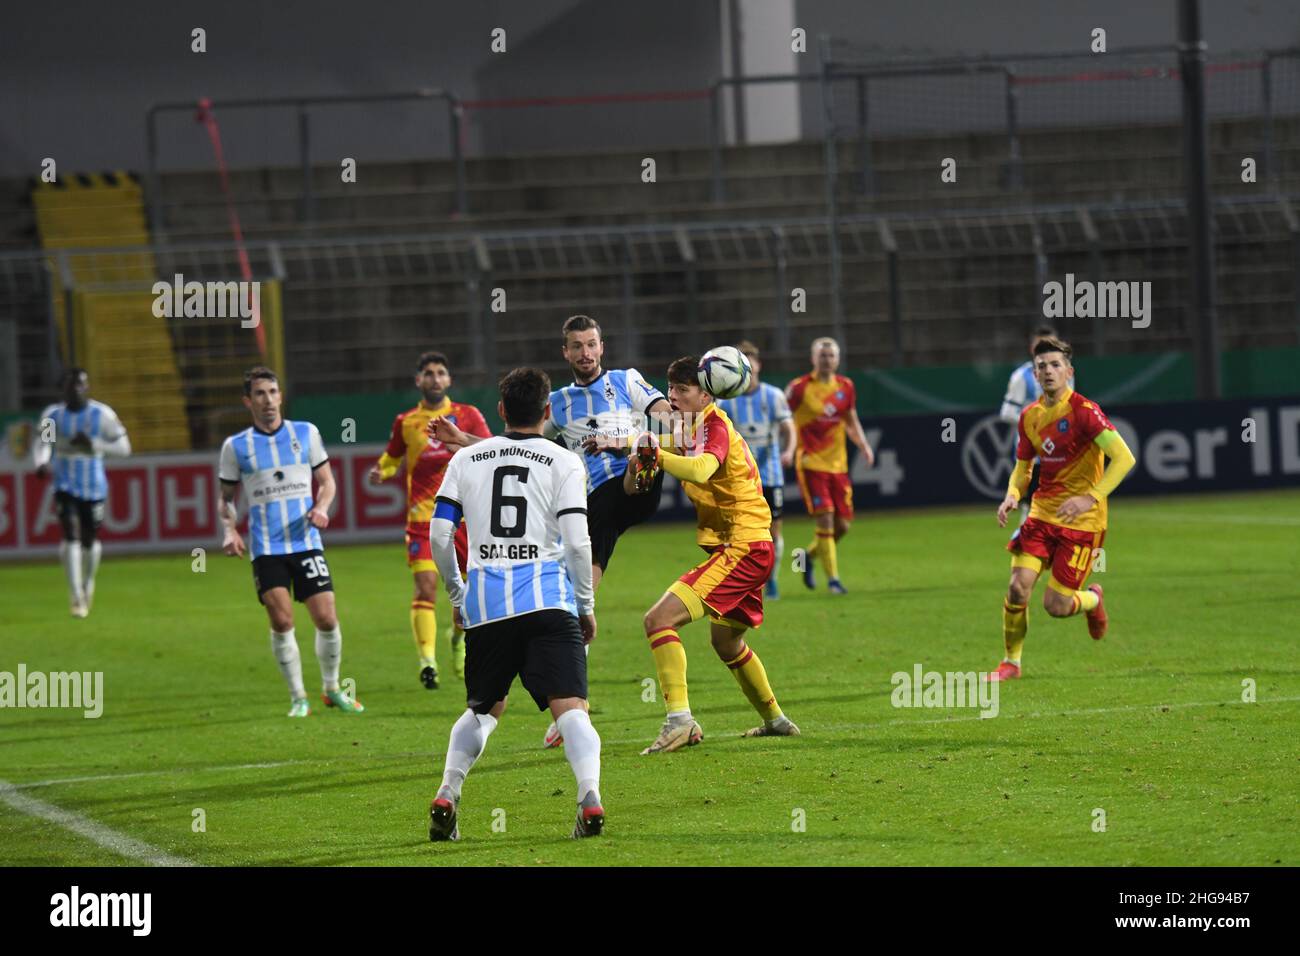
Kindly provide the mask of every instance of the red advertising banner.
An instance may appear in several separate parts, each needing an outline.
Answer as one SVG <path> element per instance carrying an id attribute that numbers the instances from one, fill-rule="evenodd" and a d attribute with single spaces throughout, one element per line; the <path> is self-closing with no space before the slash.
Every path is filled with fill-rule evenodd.
<path id="1" fill-rule="evenodd" d="M 217 453 L 205 454 L 139 455 L 120 461 L 106 460 L 109 490 L 102 533 L 106 553 L 188 551 L 194 547 L 216 548 L 221 541 L 216 509 L 218 490 Z M 402 475 L 376 487 L 367 483 L 366 474 L 384 447 L 380 444 L 334 446 L 328 449 L 337 489 L 329 527 L 324 533 L 325 544 L 386 541 L 401 542 L 405 520 L 405 484 Z M 32 470 L 0 472 L 0 560 L 56 555 L 60 532 L 54 505 L 52 481 L 39 478 Z M 241 529 L 246 529 L 245 506 L 240 496 Z"/>

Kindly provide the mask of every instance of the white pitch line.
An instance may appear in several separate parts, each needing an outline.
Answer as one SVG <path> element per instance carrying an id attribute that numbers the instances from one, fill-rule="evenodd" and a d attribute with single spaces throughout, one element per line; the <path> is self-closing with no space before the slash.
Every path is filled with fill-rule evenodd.
<path id="1" fill-rule="evenodd" d="M 0 801 L 22 813 L 58 825 L 122 856 L 155 866 L 186 867 L 195 865 L 190 861 L 165 852 L 76 813 L 19 793 L 14 785 L 0 779 Z"/>
<path id="2" fill-rule="evenodd" d="M 215 772 L 251 769 L 266 769 L 320 762 L 305 760 L 286 761 L 217 766 L 204 766 L 188 768 L 176 768 L 160 770 L 118 773 L 61 778 L 10 785 L 14 790 L 21 790 L 58 785 L 165 775 L 175 775 L 193 772 Z"/>

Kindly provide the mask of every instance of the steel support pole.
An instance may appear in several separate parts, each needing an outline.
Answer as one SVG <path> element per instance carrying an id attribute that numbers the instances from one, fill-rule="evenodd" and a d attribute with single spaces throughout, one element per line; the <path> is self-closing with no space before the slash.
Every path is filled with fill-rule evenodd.
<path id="1" fill-rule="evenodd" d="M 451 146 L 456 185 L 456 210 L 458 215 L 465 216 L 469 214 L 463 141 L 464 131 L 464 110 L 458 98 L 449 95 L 447 99 L 449 112 L 449 125 L 451 140 Z"/>
<path id="2" fill-rule="evenodd" d="M 820 40 L 821 93 L 824 115 L 825 190 L 827 207 L 830 274 L 831 324 L 847 368 L 848 344 L 844 335 L 844 319 L 842 293 L 842 261 L 839 240 L 839 222 L 837 196 L 838 164 L 833 95 L 831 85 L 831 57 L 829 36 L 821 35 Z"/>
<path id="3" fill-rule="evenodd" d="M 311 222 L 313 217 L 312 186 L 312 173 L 310 155 L 310 117 L 305 107 L 300 106 L 298 114 L 298 126 L 300 159 L 302 174 L 301 221 L 305 222 Z"/>
<path id="4" fill-rule="evenodd" d="M 1187 165 L 1186 196 L 1189 220 L 1189 265 L 1192 282 L 1189 325 L 1194 329 L 1193 349 L 1198 399 L 1216 400 L 1221 395 L 1220 340 L 1216 303 L 1215 260 L 1213 240 L 1213 223 L 1208 172 L 1208 131 L 1206 113 L 1204 75 L 1206 45 L 1202 37 L 1199 0 L 1179 0 L 1179 48 L 1183 104 L 1184 147 Z"/>
<path id="5" fill-rule="evenodd" d="M 1005 94 L 1006 128 L 1008 143 L 1008 188 L 1013 191 L 1018 191 L 1023 188 L 1023 163 L 1018 122 L 1018 92 L 1016 86 L 1014 67 L 1007 67 L 1005 71 Z"/>

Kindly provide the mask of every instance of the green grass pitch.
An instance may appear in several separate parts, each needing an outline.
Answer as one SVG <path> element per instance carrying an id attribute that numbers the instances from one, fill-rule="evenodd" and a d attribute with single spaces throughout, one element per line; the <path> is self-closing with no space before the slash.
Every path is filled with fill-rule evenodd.
<path id="1" fill-rule="evenodd" d="M 861 513 L 839 557 L 848 597 L 807 592 L 786 563 L 765 627 L 752 636 L 782 704 L 804 731 L 801 739 L 741 740 L 757 719 L 710 647 L 703 623 L 685 629 L 692 704 L 707 736 L 702 746 L 669 755 L 640 757 L 662 720 L 662 702 L 643 700 L 643 680 L 654 673 L 640 617 L 672 580 L 698 560 L 691 526 L 636 528 L 622 540 L 598 597 L 599 636 L 590 656 L 593 718 L 602 738 L 607 833 L 599 840 L 572 842 L 573 780 L 562 753 L 539 749 L 546 722 L 520 689 L 464 789 L 460 844 L 429 844 L 427 804 L 439 780 L 448 731 L 465 700 L 442 648 L 443 689 L 421 689 L 407 619 L 410 585 L 402 545 L 329 548 L 344 635 L 343 669 L 369 711 L 352 719 L 315 705 L 310 719 L 292 722 L 247 564 L 210 552 L 206 573 L 192 573 L 190 556 L 108 559 L 101 570 L 95 613 L 85 622 L 68 617 L 62 576 L 56 564 L 0 567 L 0 671 L 103 671 L 105 710 L 98 720 L 67 710 L 0 710 L 0 777 L 35 799 L 197 864 L 596 865 L 825 865 L 1134 864 L 1295 865 L 1300 862 L 1296 729 L 1300 724 L 1300 547 L 1300 492 L 1114 502 L 1103 574 L 1112 633 L 1093 643 L 1082 619 L 1049 620 L 1035 590 L 1023 679 L 1001 688 L 998 717 L 982 720 L 974 709 L 897 709 L 890 704 L 895 671 L 989 671 L 1001 657 L 1000 611 L 1009 565 L 992 507 L 895 514 Z M 114 865 L 134 861 L 0 799 L 0 842 L 9 865 Z M 298 633 L 309 690 L 318 686 L 310 622 L 299 608 Z M 810 538 L 810 523 L 801 517 L 786 524 L 787 551 Z M 1256 702 L 1242 702 L 1245 680 L 1254 681 Z M 202 809 L 207 829 L 195 833 L 194 810 Z"/>

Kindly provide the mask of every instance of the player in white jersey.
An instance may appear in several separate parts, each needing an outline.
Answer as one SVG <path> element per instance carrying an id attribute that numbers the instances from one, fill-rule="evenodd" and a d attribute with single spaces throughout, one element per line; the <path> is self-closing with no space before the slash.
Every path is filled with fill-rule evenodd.
<path id="1" fill-rule="evenodd" d="M 1014 430 L 1018 425 L 1021 412 L 1041 396 L 1042 390 L 1034 374 L 1033 357 L 1035 347 L 1040 340 L 1046 338 L 1057 338 L 1057 333 L 1052 327 L 1044 325 L 1036 328 L 1029 340 L 1030 360 L 1023 363 L 1011 373 L 999 414 L 1000 419 L 1011 424 Z M 1028 515 L 1031 497 L 1037 488 L 1037 471 L 1035 470 L 1020 506 L 1021 524 Z M 1069 388 L 1074 389 L 1074 379 L 1070 378 Z"/>
<path id="2" fill-rule="evenodd" d="M 738 429 L 749 447 L 757 464 L 764 497 L 772 514 L 771 532 L 774 544 L 774 571 L 765 585 L 765 599 L 779 599 L 777 579 L 783 553 L 782 523 L 784 483 L 784 465 L 791 462 L 797 438 L 793 418 L 783 389 L 760 381 L 761 365 L 759 348 L 746 339 L 736 346 L 750 360 L 752 373 L 750 389 L 738 398 L 719 401 L 718 405 Z"/>
<path id="3" fill-rule="evenodd" d="M 501 380 L 498 411 L 507 428 L 504 435 L 487 438 L 453 456 L 444 475 L 430 529 L 432 553 L 453 605 L 453 614 L 466 630 L 466 709 L 452 728 L 442 783 L 430 807 L 429 838 L 434 841 L 458 839 L 457 812 L 463 782 L 505 709 L 507 694 L 516 675 L 541 710 L 549 709 L 566 741 L 566 755 L 577 781 L 578 816 L 572 835 L 576 838 L 600 835 L 605 820 L 599 792 L 600 739 L 588 716 L 585 645 L 595 637 L 593 570 L 587 520 L 586 474 L 582 458 L 543 437 L 544 425 L 550 415 L 550 380 L 543 371 L 518 367 Z M 468 535 L 467 578 L 462 580 L 452 540 L 463 516 Z"/>
<path id="4" fill-rule="evenodd" d="M 604 343 L 599 325 L 587 315 L 569 316 L 562 327 L 563 353 L 574 379 L 573 384 L 553 391 L 549 397 L 549 414 L 543 425 L 543 436 L 554 439 L 572 451 L 587 451 L 587 521 L 591 539 L 594 582 L 598 588 L 621 534 L 648 519 L 658 510 L 664 476 L 661 470 L 648 488 L 636 490 L 627 474 L 629 437 L 647 430 L 647 415 L 655 417 L 658 431 L 672 428 L 667 422 L 671 409 L 665 396 L 634 369 L 603 370 Z M 464 447 L 483 439 L 465 433 L 442 418 L 432 423 L 433 436 L 450 445 Z M 555 723 L 550 724 L 544 737 L 544 747 L 556 747 L 564 741 Z"/>
<path id="5" fill-rule="evenodd" d="M 270 621 L 272 651 L 291 693 L 290 717 L 306 717 L 310 714 L 294 627 L 293 598 L 305 604 L 316 628 L 315 647 L 321 673 L 324 704 L 345 713 L 361 713 L 365 708 L 339 687 L 342 640 L 329 568 L 325 560 L 319 530 L 329 525 L 328 509 L 335 495 L 335 483 L 318 429 L 310 423 L 284 420 L 281 413 L 282 396 L 275 373 L 262 365 L 245 372 L 243 402 L 252 415 L 254 425 L 226 439 L 221 449 L 218 473 L 221 486 L 218 511 L 224 531 L 223 553 L 242 558 L 246 544 L 237 529 L 236 492 L 241 483 L 247 499 L 254 585 Z M 312 478 L 319 484 L 319 497 L 312 498 Z"/>
<path id="6" fill-rule="evenodd" d="M 86 370 L 76 367 L 66 370 L 62 384 L 64 401 L 43 409 L 38 426 L 39 437 L 34 450 L 34 464 L 40 478 L 54 476 L 53 493 L 62 533 L 59 550 L 68 583 L 71 615 L 80 618 L 87 617 L 93 602 L 96 575 L 103 548 L 97 536 L 103 517 L 108 488 L 103 456 L 123 457 L 130 454 L 129 437 L 115 412 L 107 405 L 89 398 L 89 380 Z"/>

